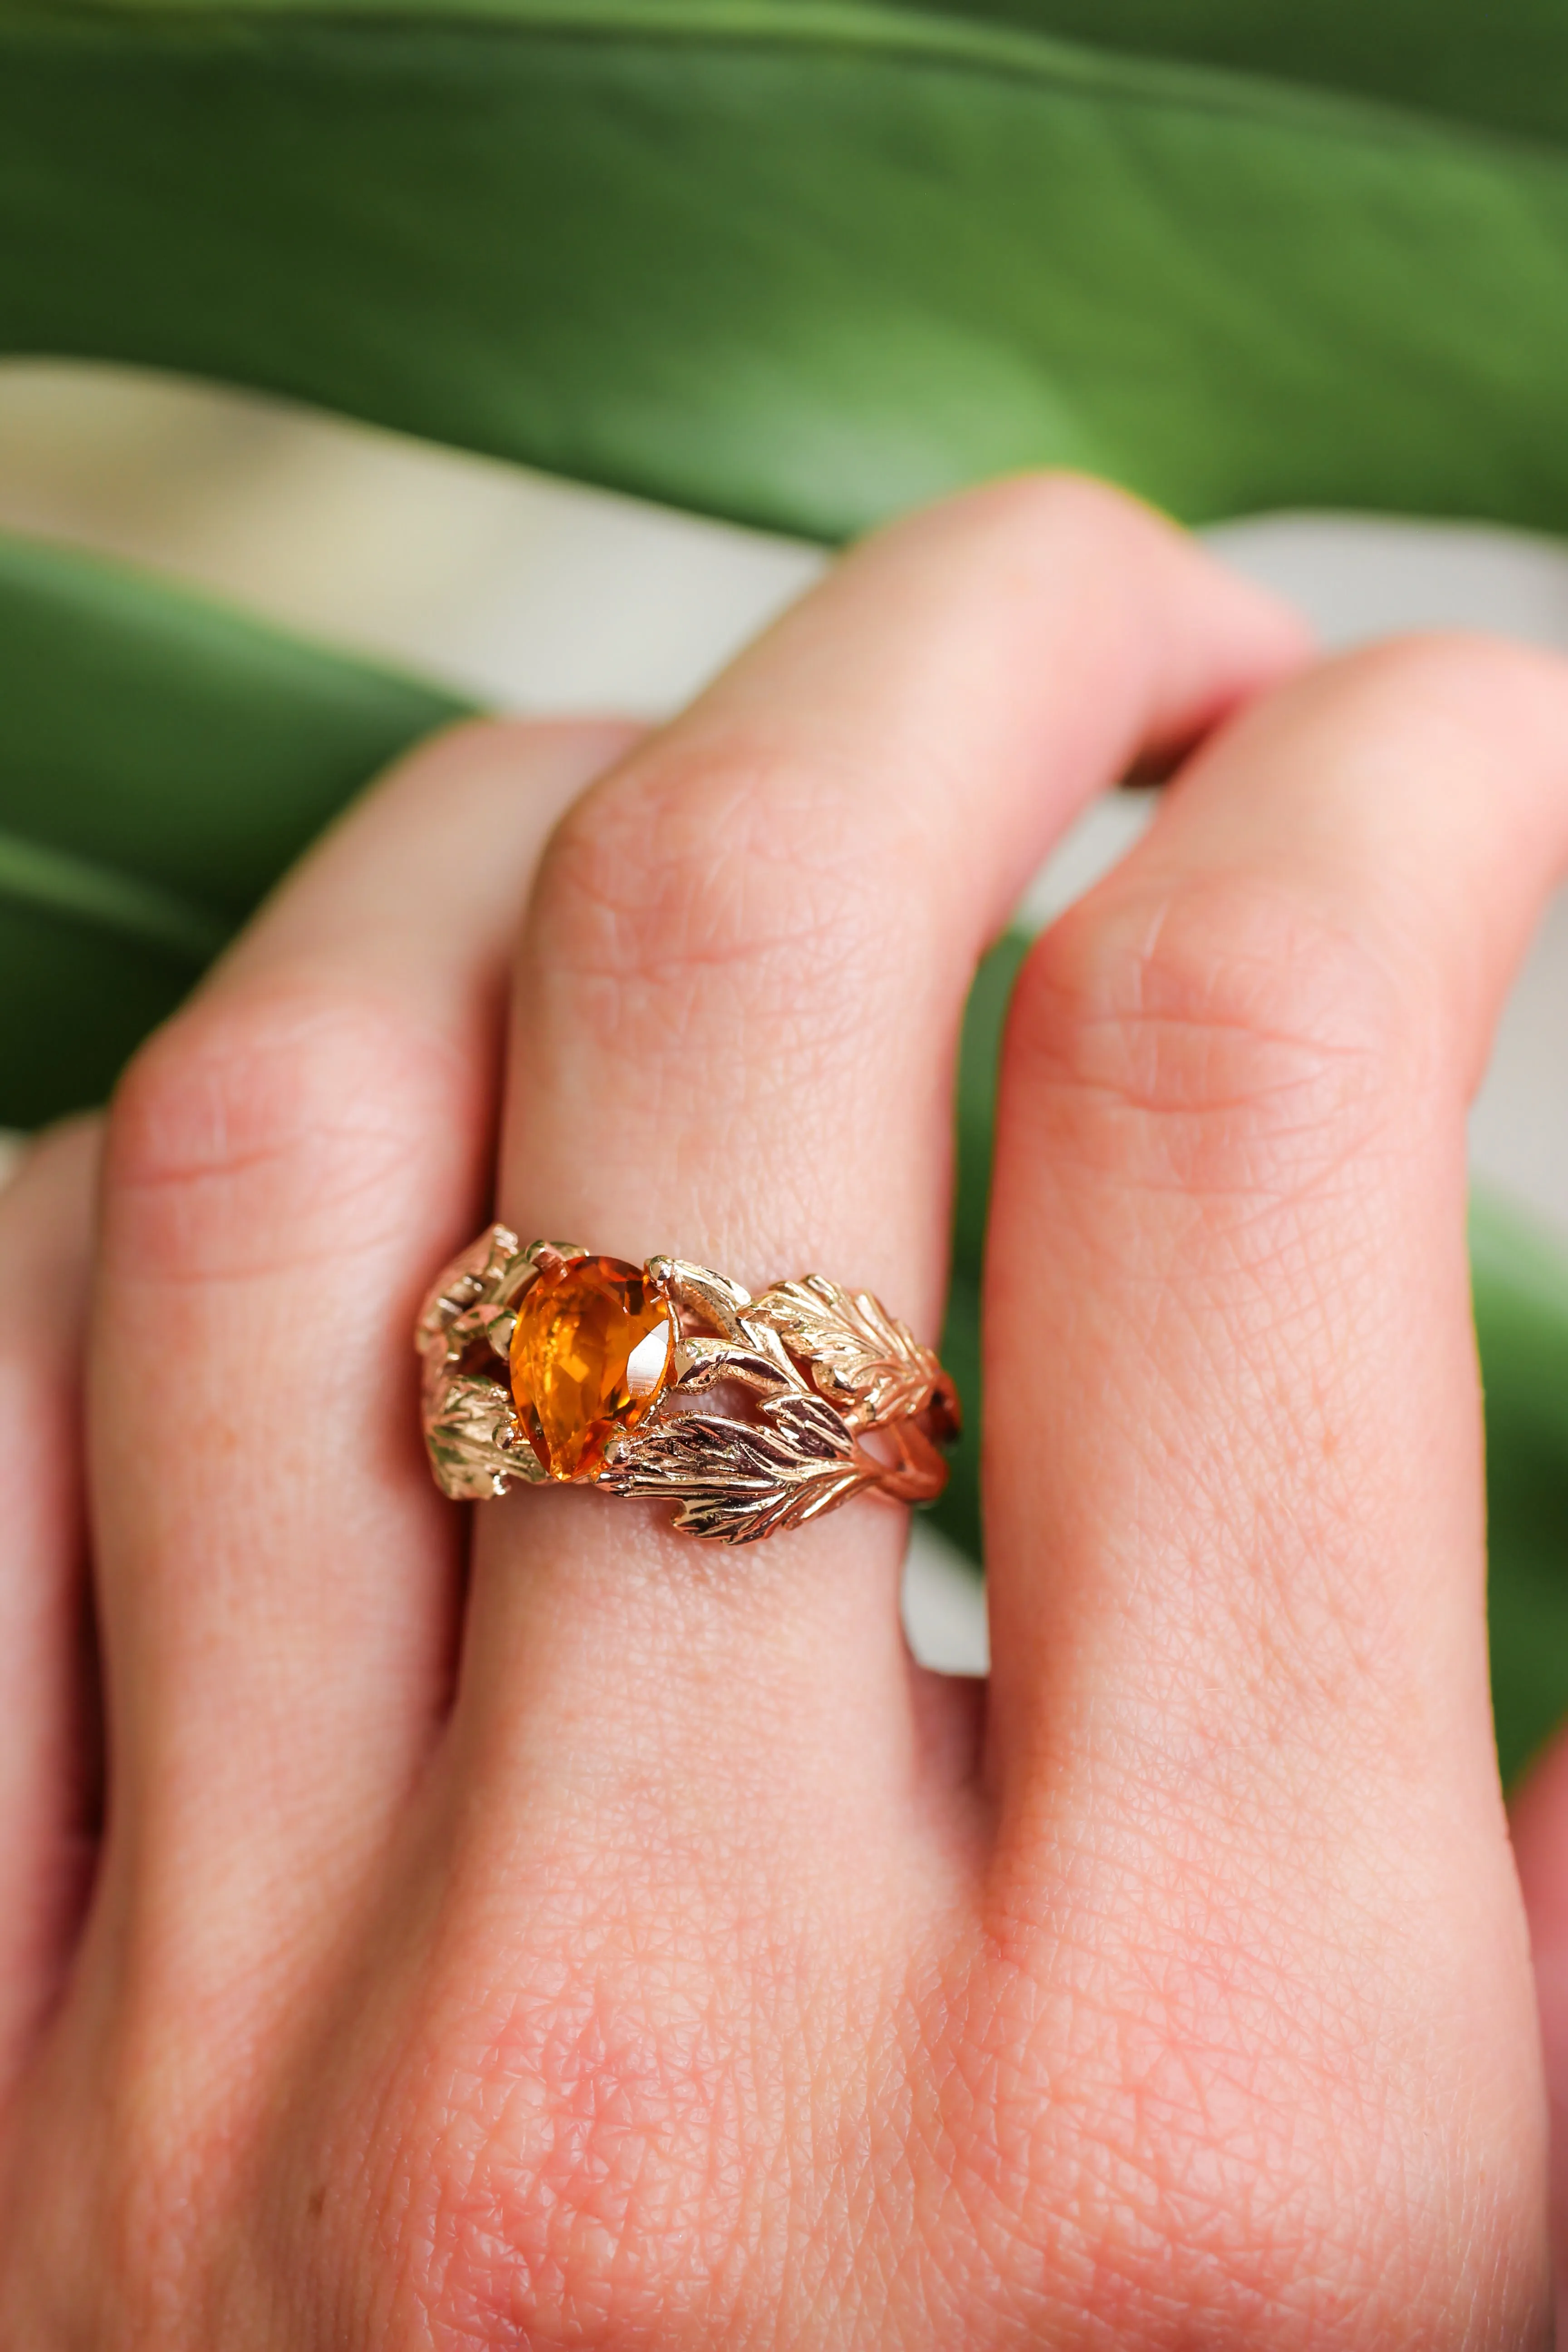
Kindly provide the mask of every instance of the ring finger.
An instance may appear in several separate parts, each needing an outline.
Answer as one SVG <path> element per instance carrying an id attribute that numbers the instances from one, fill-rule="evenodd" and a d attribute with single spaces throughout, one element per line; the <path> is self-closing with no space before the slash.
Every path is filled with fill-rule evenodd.
<path id="1" fill-rule="evenodd" d="M 923 1335 L 935 1331 L 944 1273 L 953 1054 L 964 995 L 977 956 L 1069 814 L 1141 754 L 1184 742 L 1300 656 L 1296 625 L 1144 510 L 1110 492 L 1063 479 L 1005 484 L 955 501 L 868 542 L 665 735 L 649 742 L 569 814 L 542 869 L 519 967 L 500 1208 L 521 1234 L 563 1234 L 634 1262 L 661 1251 L 717 1267 L 752 1289 L 812 1269 L 875 1293 Z M 919 1775 L 934 1693 L 908 1665 L 895 1606 L 903 1515 L 858 1507 L 721 1563 L 648 1508 L 579 1490 L 537 1489 L 481 1517 L 468 1654 L 469 1768 L 543 1791 L 588 1778 L 611 1808 L 631 1789 L 771 1790 L 745 1832 L 812 1871 L 863 1854 Z"/>

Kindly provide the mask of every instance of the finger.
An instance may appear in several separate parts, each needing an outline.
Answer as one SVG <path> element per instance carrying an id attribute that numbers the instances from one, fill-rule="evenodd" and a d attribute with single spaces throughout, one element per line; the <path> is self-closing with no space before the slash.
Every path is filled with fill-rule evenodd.
<path id="1" fill-rule="evenodd" d="M 98 1728 L 90 1671 L 81 1442 L 81 1352 L 92 1244 L 93 1200 L 100 1141 L 97 1121 L 78 1121 L 55 1130 L 33 1146 L 0 1196 L 0 2094 L 17 2072 L 58 1983 L 84 1899 L 95 1847 Z"/>
<path id="2" fill-rule="evenodd" d="M 1139 506 L 1079 481 L 1032 479 L 974 493 L 868 542 L 679 720 L 585 798 L 565 821 L 541 877 L 520 965 L 501 1192 L 504 1213 L 522 1234 L 561 1234 L 632 1261 L 663 1251 L 716 1266 L 751 1287 L 814 1269 L 876 1294 L 931 1338 L 943 1289 L 953 1054 L 974 960 L 1069 814 L 1148 746 L 1186 739 L 1300 655 L 1296 625 Z M 605 1790 L 647 1780 L 712 1812 L 737 1784 L 773 1789 L 780 1819 L 754 1831 L 774 1858 L 811 1843 L 825 1865 L 830 1817 L 854 1844 L 871 1808 L 907 1790 L 922 1695 L 911 1681 L 895 1601 L 903 1514 L 865 1503 L 745 1554 L 719 1555 L 668 1529 L 667 1510 L 574 1490 L 517 1496 L 481 1526 L 469 1651 L 473 1769 L 524 1779 L 542 1807 L 592 1758 Z M 813 1779 L 839 1790 L 830 1813 L 811 1802 Z"/>
<path id="3" fill-rule="evenodd" d="M 94 1393 L 94 1471 L 111 1733 L 111 1853 L 128 1927 L 156 1923 L 158 1996 L 168 2016 L 234 1997 L 256 2012 L 289 1998 L 300 1959 L 335 1923 L 327 1886 L 347 1902 L 355 1868 L 384 1837 L 441 1714 L 450 1673 L 461 1528 L 430 1487 L 411 1406 L 411 1320 L 430 1269 L 483 1215 L 507 953 L 540 845 L 563 805 L 628 738 L 624 728 L 465 729 L 415 756 L 330 835 L 188 1009 L 143 1050 L 115 1101 L 109 1141 Z"/>
<path id="4" fill-rule="evenodd" d="M 994 1209 L 991 1360 L 997 1368 L 991 1491 L 998 1737 L 1024 1736 L 1052 1675 L 1074 1675 L 1090 1622 L 1110 1642 L 1171 1643 L 1184 1609 L 1223 1607 L 1194 1663 L 1205 1677 L 1236 1616 L 1254 1634 L 1256 1548 L 1280 1546 L 1326 1606 L 1376 1542 L 1364 1513 L 1374 1501 L 1392 1559 L 1448 1562 L 1446 1576 L 1422 1566 L 1395 1656 L 1429 1658 L 1435 1611 L 1462 1612 L 1469 1685 L 1482 1688 L 1470 1628 L 1479 1591 L 1479 1464 L 1462 1219 L 1465 1110 L 1505 984 L 1568 844 L 1567 692 L 1554 662 L 1482 643 L 1436 641 L 1377 651 L 1337 663 L 1263 705 L 1197 758 L 1132 856 L 1041 940 L 1019 979 L 1005 1057 Z M 1053 1338 L 1042 1377 L 1026 1386 L 1007 1372 L 1039 1330 Z M 1171 1580 L 1166 1558 L 1203 1528 L 1203 1578 Z M 1129 1578 L 1156 1612 L 1128 1618 Z"/>
<path id="5" fill-rule="evenodd" d="M 1192 2035 L 1238 2033 L 1251 2002 L 1249 2069 L 1288 2044 L 1299 2063 L 1273 2090 L 1310 2132 L 1364 2101 L 1371 2044 L 1462 2051 L 1463 2092 L 1438 2070 L 1420 2161 L 1448 2224 L 1472 2190 L 1489 2213 L 1529 2214 L 1539 2132 L 1525 1955 L 1492 1748 L 1486 1675 L 1479 1402 L 1464 1248 L 1465 1113 L 1507 981 L 1568 846 L 1568 678 L 1547 656 L 1452 639 L 1397 646 L 1349 658 L 1272 698 L 1198 756 L 1133 856 L 1039 942 L 1019 980 L 1005 1053 L 987 1286 L 993 1762 L 1005 1805 L 998 1901 L 1061 1932 L 1099 1857 L 1115 1874 L 1095 1914 L 1100 1981 L 1162 1982 Z M 1292 1989 L 1327 1920 L 1360 1922 L 1356 1971 L 1308 2015 Z M 1517 2177 L 1471 2180 L 1442 2100 L 1474 2098 L 1472 2147 L 1510 2147 Z M 1215 1980 L 1200 1985 L 1192 1953 L 1213 1955 Z"/>
<path id="6" fill-rule="evenodd" d="M 1529 1773 L 1510 1806 L 1512 1840 L 1529 1923 L 1550 2116 L 1552 2224 L 1557 2290 L 1557 2342 L 1568 2342 L 1568 1737 L 1560 1734 Z"/>

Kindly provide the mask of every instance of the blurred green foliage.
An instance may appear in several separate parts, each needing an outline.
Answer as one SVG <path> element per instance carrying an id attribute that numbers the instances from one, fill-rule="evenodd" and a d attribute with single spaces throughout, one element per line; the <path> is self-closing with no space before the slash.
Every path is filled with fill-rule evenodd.
<path id="1" fill-rule="evenodd" d="M 178 1003 L 206 961 L 342 803 L 407 744 L 461 714 L 466 707 L 439 690 L 315 648 L 209 603 L 76 553 L 0 538 L 0 1124 L 26 1128 L 104 1097 L 130 1049 Z"/>
<path id="2" fill-rule="evenodd" d="M 900 9 L 863 0 L 0 0 L 0 349 L 112 357 L 230 379 L 683 505 L 832 540 L 954 484 L 1014 466 L 1062 462 L 1112 476 L 1191 521 L 1283 505 L 1367 506 L 1568 526 L 1568 15 L 1520 0 L 1431 10 L 1338 0 L 1327 11 L 1115 0 L 1010 0 L 991 9 Z"/>

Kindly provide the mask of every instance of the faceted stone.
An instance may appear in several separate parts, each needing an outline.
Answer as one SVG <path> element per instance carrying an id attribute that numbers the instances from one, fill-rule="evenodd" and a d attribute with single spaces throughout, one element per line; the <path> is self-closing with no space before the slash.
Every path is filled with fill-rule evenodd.
<path id="1" fill-rule="evenodd" d="M 599 1468 L 612 1430 L 636 1427 L 656 1402 L 669 1376 L 674 1334 L 668 1303 L 647 1281 L 641 1268 L 611 1257 L 576 1258 L 538 1276 L 520 1306 L 510 1349 L 511 1385 L 520 1419 L 542 1465 L 552 1478 L 566 1480 L 591 1475 Z"/>

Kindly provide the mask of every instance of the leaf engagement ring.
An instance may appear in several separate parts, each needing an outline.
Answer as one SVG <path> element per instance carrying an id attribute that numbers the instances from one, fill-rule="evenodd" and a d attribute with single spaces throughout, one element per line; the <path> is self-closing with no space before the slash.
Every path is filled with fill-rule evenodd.
<path id="1" fill-rule="evenodd" d="M 422 1423 L 434 1476 L 447 1496 L 465 1501 L 500 1496 L 510 1483 L 569 1482 L 679 1505 L 674 1525 L 710 1539 L 742 1544 L 798 1527 L 862 1493 L 909 1505 L 932 1500 L 945 1486 L 948 1467 L 938 1449 L 959 1433 L 957 1393 L 936 1357 L 868 1293 L 849 1293 L 818 1274 L 773 1285 L 756 1298 L 721 1274 L 689 1262 L 657 1255 L 641 1267 L 568 1244 L 536 1241 L 523 1247 L 507 1227 L 495 1223 L 444 1270 L 421 1307 L 415 1341 L 423 1364 Z"/>

